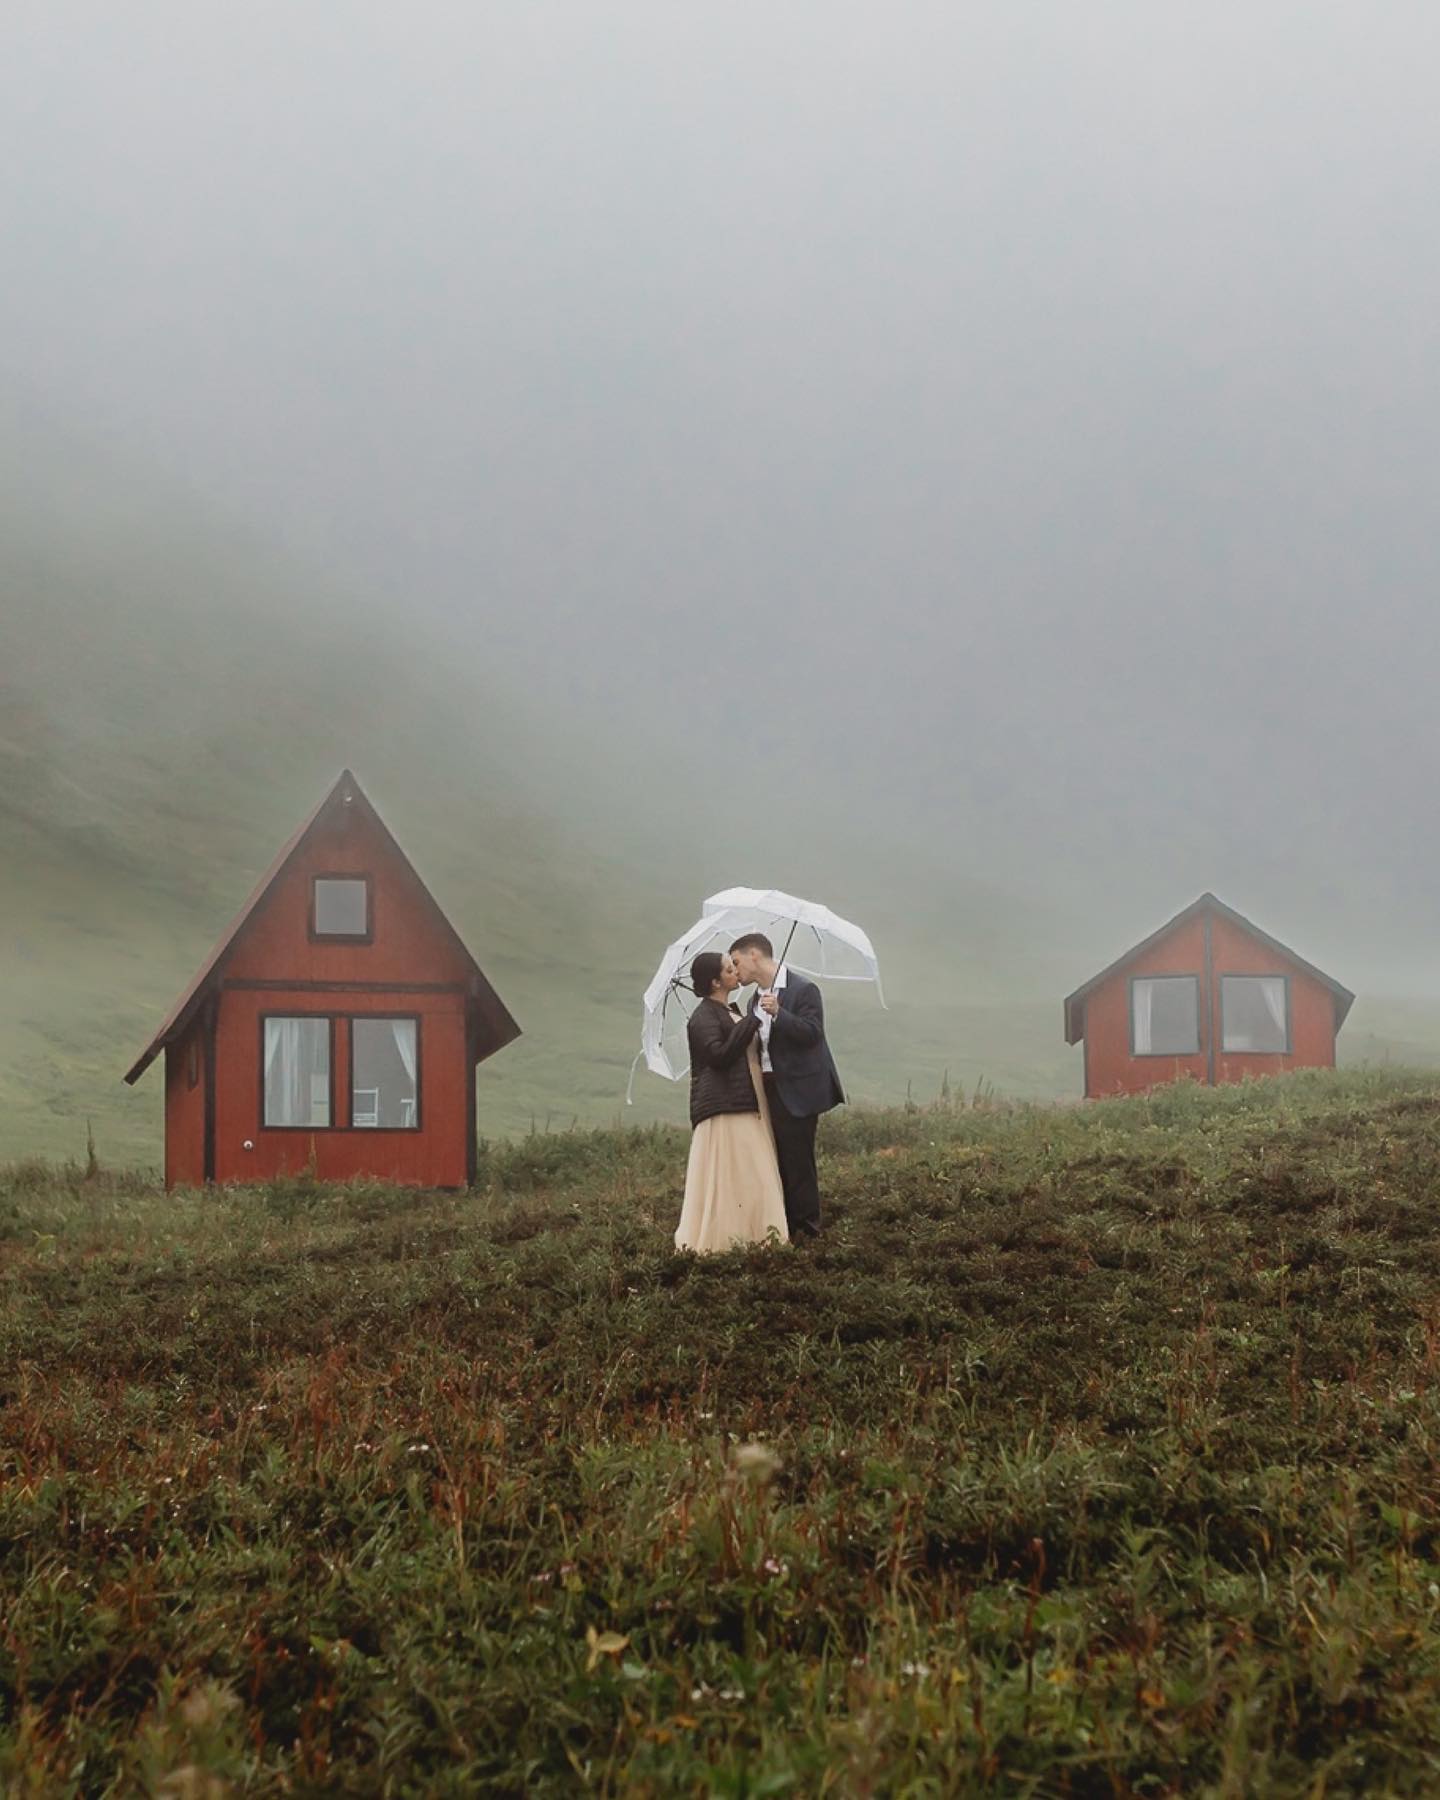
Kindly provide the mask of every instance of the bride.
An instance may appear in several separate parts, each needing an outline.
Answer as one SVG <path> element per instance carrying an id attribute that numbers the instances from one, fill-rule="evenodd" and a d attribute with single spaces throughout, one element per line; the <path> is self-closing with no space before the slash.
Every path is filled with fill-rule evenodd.
<path id="1" fill-rule="evenodd" d="M 704 951 L 691 962 L 691 986 L 700 999 L 687 1025 L 690 1062 L 690 1116 L 693 1129 L 682 1212 L 675 1236 L 676 1249 L 709 1252 L 767 1240 L 773 1232 L 781 1242 L 788 1241 L 782 1185 L 760 1069 L 757 1013 L 743 1018 L 728 997 L 741 985 L 731 955 Z"/>

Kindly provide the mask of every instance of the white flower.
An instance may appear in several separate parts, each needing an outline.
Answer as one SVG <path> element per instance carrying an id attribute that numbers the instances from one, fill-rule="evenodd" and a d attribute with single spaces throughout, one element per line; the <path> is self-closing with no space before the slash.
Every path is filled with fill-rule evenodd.
<path id="1" fill-rule="evenodd" d="M 738 1445 L 732 1453 L 732 1460 L 737 1471 L 760 1481 L 768 1481 L 781 1466 L 779 1456 L 766 1445 L 757 1441 Z"/>
<path id="2" fill-rule="evenodd" d="M 908 1677 L 924 1678 L 929 1675 L 930 1669 L 927 1664 L 907 1661 L 901 1665 L 901 1673 Z"/>

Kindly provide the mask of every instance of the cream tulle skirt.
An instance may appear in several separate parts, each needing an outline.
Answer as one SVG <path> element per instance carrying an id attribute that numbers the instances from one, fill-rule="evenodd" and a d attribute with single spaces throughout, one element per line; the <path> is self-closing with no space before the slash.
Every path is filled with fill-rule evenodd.
<path id="1" fill-rule="evenodd" d="M 758 1113 L 723 1114 L 703 1121 L 693 1131 L 681 1217 L 675 1235 L 675 1248 L 703 1253 L 722 1251 L 738 1245 L 765 1242 L 774 1232 L 781 1242 L 789 1241 L 782 1187 L 756 1045 L 750 1045 L 747 1058 L 760 1109 Z"/>

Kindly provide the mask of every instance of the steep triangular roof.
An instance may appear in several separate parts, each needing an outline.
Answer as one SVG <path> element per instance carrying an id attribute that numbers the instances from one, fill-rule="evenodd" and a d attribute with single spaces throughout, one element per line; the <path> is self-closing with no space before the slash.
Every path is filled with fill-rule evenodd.
<path id="1" fill-rule="evenodd" d="M 1330 990 L 1335 1000 L 1335 1028 L 1338 1032 L 1356 996 L 1349 990 L 1221 901 L 1212 893 L 1207 892 L 1068 996 L 1064 1003 L 1065 1034 L 1067 1043 L 1075 1044 L 1085 1036 L 1085 1003 L 1091 993 L 1177 928 L 1207 912 L 1231 923 L 1271 949 Z"/>
<path id="2" fill-rule="evenodd" d="M 123 1078 L 133 1085 L 167 1044 L 184 1033 L 220 978 L 229 955 L 244 928 L 318 823 L 335 806 L 351 807 L 365 816 L 415 881 L 439 928 L 468 963 L 471 973 L 471 993 L 489 1030 L 487 1056 L 520 1036 L 520 1027 L 508 1012 L 469 951 L 352 774 L 347 768 L 282 848 L 224 932 L 147 1047 Z"/>

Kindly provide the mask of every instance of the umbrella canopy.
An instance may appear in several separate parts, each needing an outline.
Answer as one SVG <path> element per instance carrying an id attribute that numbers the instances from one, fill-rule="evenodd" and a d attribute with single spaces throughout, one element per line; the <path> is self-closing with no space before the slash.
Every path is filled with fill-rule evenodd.
<path id="1" fill-rule="evenodd" d="M 642 1060 L 651 1071 L 670 1080 L 684 1079 L 689 1067 L 687 1023 L 696 1001 L 688 986 L 688 969 L 693 958 L 704 950 L 726 949 L 734 939 L 752 931 L 763 931 L 774 942 L 778 958 L 801 973 L 828 980 L 873 980 L 883 1007 L 878 961 L 866 932 L 820 905 L 774 890 L 733 888 L 711 897 L 704 904 L 701 918 L 668 947 L 644 995 L 641 1050 L 631 1070 L 631 1098 L 635 1071 Z"/>
<path id="2" fill-rule="evenodd" d="M 720 892 L 704 902 L 703 915 L 737 922 L 731 939 L 750 931 L 763 931 L 775 944 L 777 959 L 818 980 L 874 981 L 882 1007 L 884 1003 L 877 958 L 871 940 L 862 928 L 832 912 L 828 907 L 773 889 L 767 890 L 737 887 Z"/>

